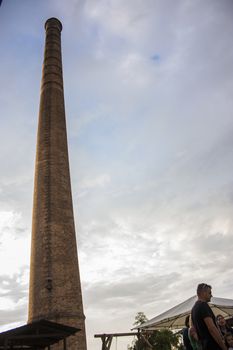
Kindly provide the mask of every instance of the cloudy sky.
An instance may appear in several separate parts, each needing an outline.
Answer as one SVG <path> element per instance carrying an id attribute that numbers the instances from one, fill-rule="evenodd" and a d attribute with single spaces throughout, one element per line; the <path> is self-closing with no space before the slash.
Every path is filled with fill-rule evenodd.
<path id="1" fill-rule="evenodd" d="M 196 284 L 203 281 L 212 284 L 214 296 L 232 298 L 233 196 L 233 20 L 233 0 L 3 0 L 0 10 L 0 165 L 0 320 L 1 330 L 25 323 L 27 318 L 28 283 L 34 166 L 41 72 L 44 46 L 44 22 L 50 17 L 58 17 L 63 24 L 62 39 L 64 83 L 73 198 L 89 349 L 100 349 L 101 341 L 93 338 L 95 333 L 127 332 L 131 329 L 137 312 L 142 311 L 151 318 L 195 294 Z M 125 349 L 131 339 L 119 340 Z"/>

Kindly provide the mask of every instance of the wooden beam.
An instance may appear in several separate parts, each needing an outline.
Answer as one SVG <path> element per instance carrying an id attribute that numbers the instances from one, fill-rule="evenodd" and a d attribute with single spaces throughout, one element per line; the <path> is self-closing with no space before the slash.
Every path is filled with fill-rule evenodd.
<path id="1" fill-rule="evenodd" d="M 97 338 L 102 338 L 104 336 L 111 336 L 115 337 L 128 336 L 134 336 L 139 334 L 139 332 L 131 332 L 127 333 L 119 333 L 103 334 L 95 334 L 94 337 Z"/>
<path id="2" fill-rule="evenodd" d="M 63 338 L 67 336 L 68 335 L 62 334 L 46 333 L 42 333 L 40 334 L 35 334 L 17 335 L 11 335 L 7 338 L 10 340 L 30 339 L 50 338 L 58 339 L 58 341 L 63 339 Z"/>

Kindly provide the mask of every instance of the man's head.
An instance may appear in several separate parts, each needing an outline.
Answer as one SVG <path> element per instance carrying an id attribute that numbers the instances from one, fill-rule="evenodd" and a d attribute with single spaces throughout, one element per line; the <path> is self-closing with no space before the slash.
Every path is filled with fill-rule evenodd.
<path id="1" fill-rule="evenodd" d="M 211 299 L 212 295 L 211 291 L 212 287 L 209 285 L 205 283 L 200 283 L 199 285 L 198 283 L 197 289 L 197 293 L 199 300 L 206 301 L 204 302 L 209 302 Z"/>
<path id="2" fill-rule="evenodd" d="M 222 315 L 217 315 L 216 319 L 218 324 L 220 327 L 224 327 L 226 325 L 226 321 Z"/>

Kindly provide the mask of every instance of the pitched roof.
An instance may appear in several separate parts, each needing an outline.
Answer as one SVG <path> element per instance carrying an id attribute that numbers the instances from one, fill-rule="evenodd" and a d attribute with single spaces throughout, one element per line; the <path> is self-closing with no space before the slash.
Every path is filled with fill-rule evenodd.
<path id="1" fill-rule="evenodd" d="M 145 329 L 156 329 L 169 328 L 178 329 L 183 327 L 185 323 L 185 319 L 188 314 L 190 314 L 192 308 L 197 299 L 197 296 L 193 296 L 188 299 L 166 311 L 151 319 L 144 323 L 138 327 L 132 328 L 134 329 L 138 328 Z M 229 299 L 216 297 L 212 297 L 210 302 L 208 304 L 212 309 L 215 315 L 221 314 L 225 317 L 229 317 L 233 315 L 233 299 Z"/>
<path id="2" fill-rule="evenodd" d="M 46 320 L 39 320 L 34 322 L 0 333 L 0 349 L 6 350 L 9 348 L 17 349 L 17 348 L 30 350 L 35 348 L 39 349 L 43 349 L 46 347 L 65 339 L 69 336 L 74 334 L 81 329 L 53 322 Z"/>

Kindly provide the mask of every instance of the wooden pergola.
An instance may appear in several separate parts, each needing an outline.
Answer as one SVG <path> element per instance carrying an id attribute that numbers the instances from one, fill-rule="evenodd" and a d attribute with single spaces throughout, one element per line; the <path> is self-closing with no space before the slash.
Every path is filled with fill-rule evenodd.
<path id="1" fill-rule="evenodd" d="M 142 339 L 144 341 L 148 348 L 152 348 L 152 346 L 149 342 L 146 335 L 149 333 L 154 332 L 154 330 L 141 330 L 139 328 L 137 332 L 121 333 L 97 334 L 93 336 L 96 338 L 101 338 L 102 342 L 102 350 L 110 350 L 113 338 L 116 337 L 132 336 L 136 336 L 138 339 L 138 340 Z"/>
<path id="2" fill-rule="evenodd" d="M 112 343 L 113 337 L 133 336 L 137 336 L 139 339 L 140 335 L 140 333 L 138 330 L 138 332 L 120 333 L 101 334 L 97 334 L 93 336 L 96 338 L 101 338 L 102 342 L 102 350 L 110 350 L 111 345 Z"/>

